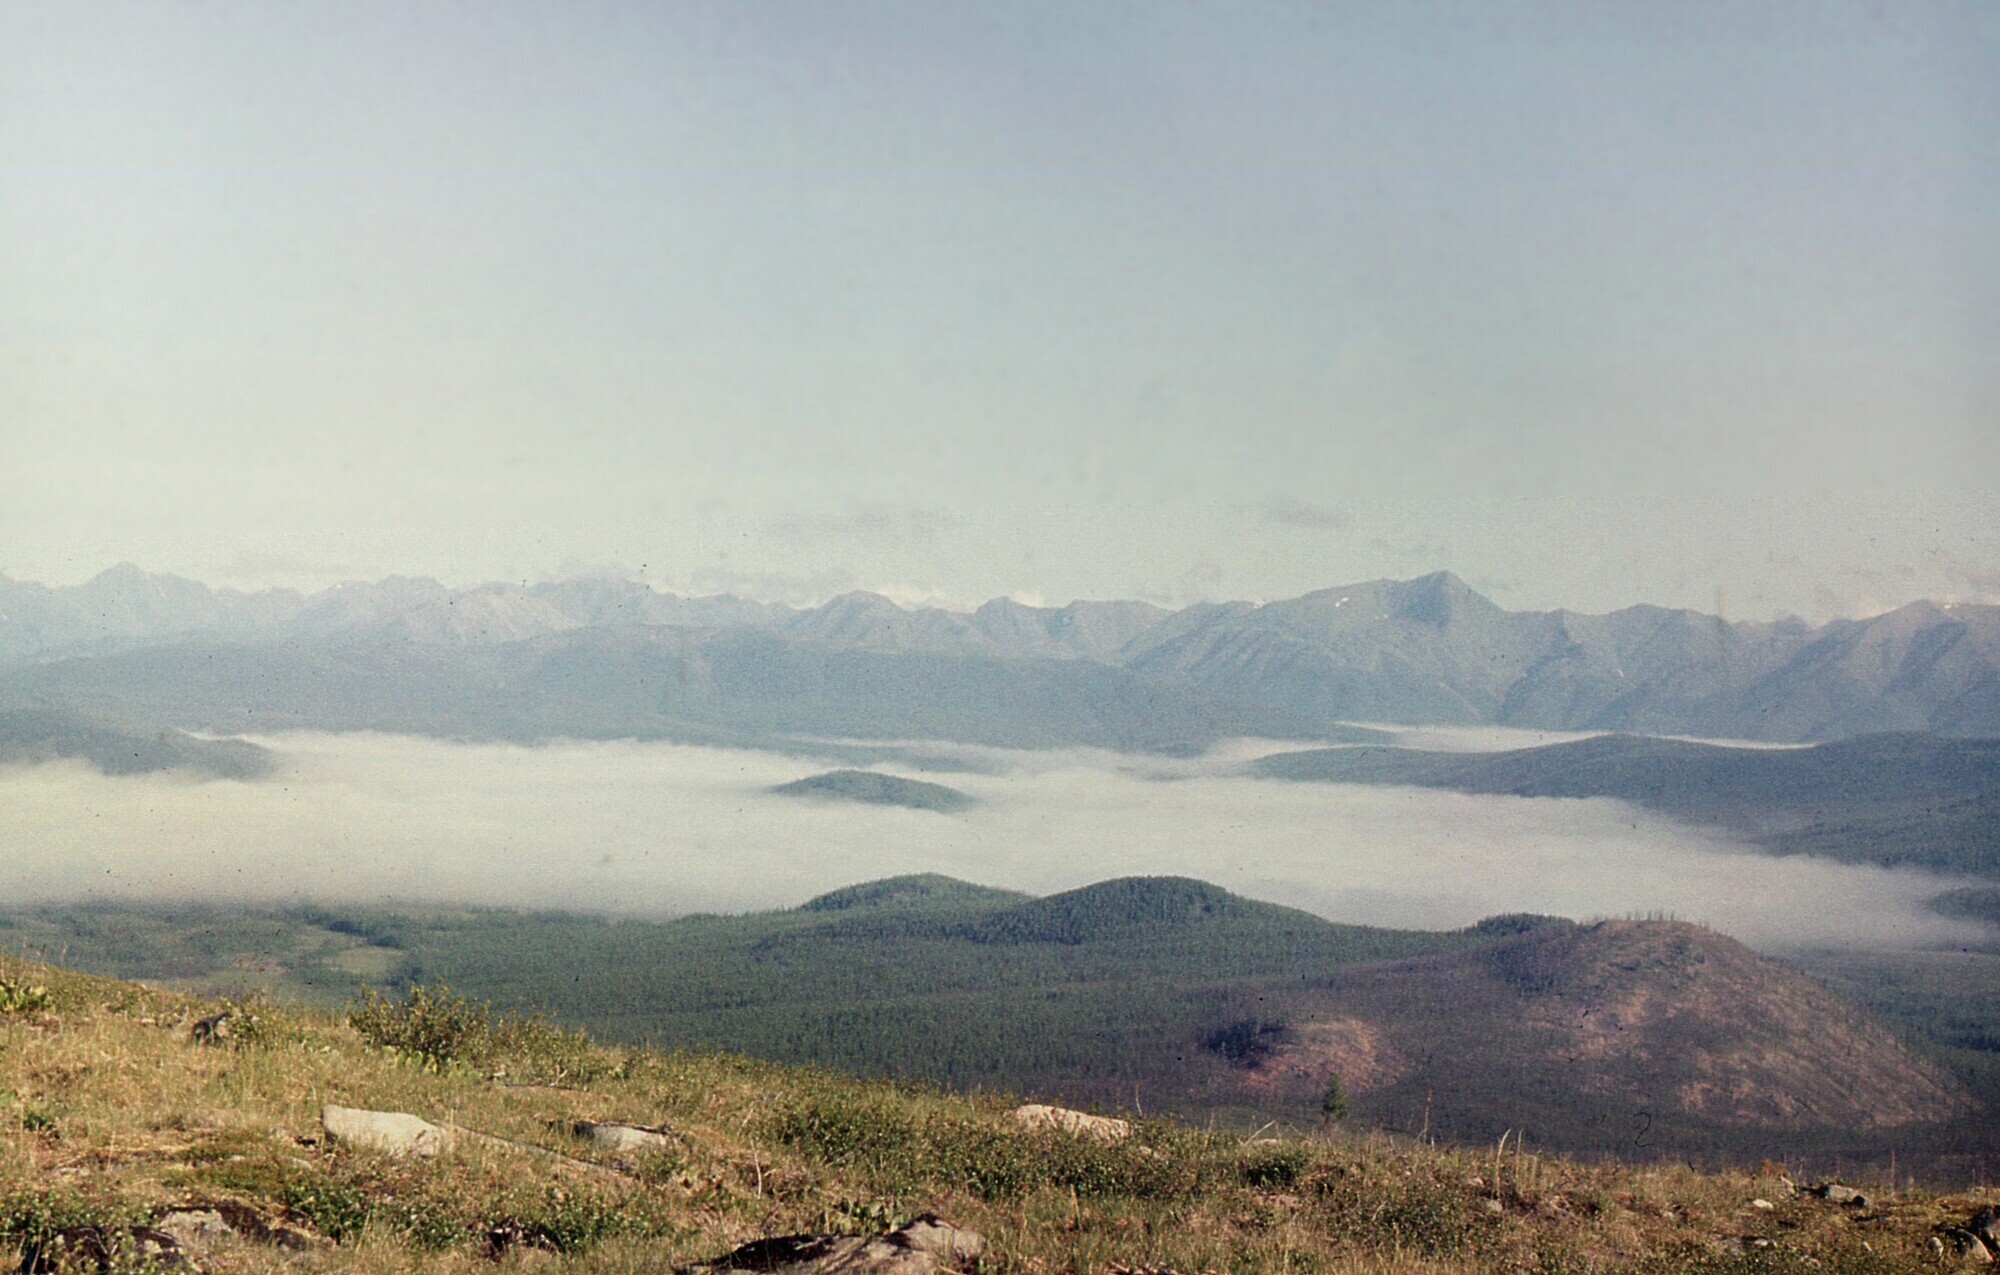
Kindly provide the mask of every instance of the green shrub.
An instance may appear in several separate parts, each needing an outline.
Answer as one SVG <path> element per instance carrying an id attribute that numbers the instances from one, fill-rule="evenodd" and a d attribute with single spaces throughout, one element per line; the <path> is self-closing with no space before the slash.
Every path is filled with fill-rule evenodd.
<path id="1" fill-rule="evenodd" d="M 919 1131 L 900 1103 L 842 1089 L 790 1103 L 779 1109 L 771 1131 L 780 1140 L 832 1165 L 859 1163 L 878 1170 L 910 1154 Z"/>
<path id="2" fill-rule="evenodd" d="M 559 1027 L 542 1014 L 495 1016 L 487 1004 L 455 995 L 447 985 L 413 986 L 400 1002 L 364 987 L 361 1002 L 349 1011 L 349 1021 L 368 1042 L 420 1061 L 426 1068 L 439 1071 L 453 1064 L 477 1066 L 497 1074 L 547 1084 L 582 1085 L 617 1070 L 612 1055 L 595 1044 L 585 1032 Z"/>
<path id="3" fill-rule="evenodd" d="M 45 986 L 0 978 L 0 1015 L 36 1013 L 47 1011 L 51 1006 L 51 994 Z"/>
<path id="4" fill-rule="evenodd" d="M 572 1195 L 553 1187 L 547 1191 L 542 1208 L 526 1221 L 527 1229 L 559 1252 L 571 1253 L 580 1251 L 627 1230 L 630 1224 L 620 1203 L 589 1195 Z"/>
<path id="5" fill-rule="evenodd" d="M 363 988 L 361 1004 L 349 1012 L 349 1021 L 369 1043 L 420 1059 L 428 1068 L 441 1069 L 490 1047 L 491 1015 L 487 1005 L 457 996 L 443 983 L 433 988 L 415 985 L 401 1002 L 387 1000 L 371 988 Z"/>
<path id="6" fill-rule="evenodd" d="M 1237 1166 L 1238 1176 L 1244 1184 L 1253 1188 L 1272 1190 L 1288 1190 L 1296 1187 L 1305 1179 L 1313 1164 L 1314 1156 L 1312 1148 L 1300 1142 L 1259 1143 L 1244 1153 Z"/>
<path id="7" fill-rule="evenodd" d="M 486 1047 L 486 1061 L 496 1073 L 550 1085 L 584 1085 L 618 1070 L 611 1056 L 582 1031 L 563 1029 L 539 1014 L 525 1017 L 509 1015 L 492 1025 Z"/>
<path id="8" fill-rule="evenodd" d="M 71 1227 L 92 1225 L 107 1226 L 133 1225 L 145 1220 L 141 1210 L 129 1204 L 88 1199 L 67 1189 L 46 1192 L 12 1191 L 0 1195 L 0 1239 L 22 1247 L 43 1243 L 58 1232 Z"/>
<path id="9" fill-rule="evenodd" d="M 279 1200 L 291 1214 L 337 1243 L 358 1235 L 369 1220 L 375 1206 L 374 1193 L 357 1184 L 334 1179 L 309 1178 L 290 1181 L 279 1191 Z"/>

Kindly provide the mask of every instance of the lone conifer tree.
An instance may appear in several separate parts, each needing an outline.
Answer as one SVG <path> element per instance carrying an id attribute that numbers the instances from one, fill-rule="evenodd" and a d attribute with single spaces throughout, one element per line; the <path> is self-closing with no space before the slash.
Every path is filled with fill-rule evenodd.
<path id="1" fill-rule="evenodd" d="M 1348 1099 L 1343 1086 L 1338 1076 L 1333 1076 L 1322 1095 L 1320 1103 L 1320 1111 L 1323 1121 L 1328 1124 L 1336 1123 L 1346 1118 L 1350 1109 Z"/>

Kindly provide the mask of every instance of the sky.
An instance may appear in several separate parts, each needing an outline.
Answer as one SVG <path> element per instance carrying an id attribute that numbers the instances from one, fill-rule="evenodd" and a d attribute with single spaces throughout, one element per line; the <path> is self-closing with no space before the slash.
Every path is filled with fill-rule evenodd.
<path id="1" fill-rule="evenodd" d="M 1868 614 L 1918 598 L 2000 602 L 2000 8 L 1984 3 L 1674 4 L 704 3 L 0 3 L 0 573 L 68 585 L 121 561 L 244 588 L 426 574 L 457 584 L 613 571 L 671 588 L 805 602 L 863 586 L 909 601 L 1261 598 L 1449 568 L 1505 606 L 1603 611 L 1642 601 L 1751 617 Z"/>

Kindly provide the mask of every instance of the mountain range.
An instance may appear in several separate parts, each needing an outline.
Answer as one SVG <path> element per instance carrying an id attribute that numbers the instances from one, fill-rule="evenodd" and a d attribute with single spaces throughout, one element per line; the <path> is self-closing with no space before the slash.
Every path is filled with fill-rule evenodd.
<path id="1" fill-rule="evenodd" d="M 1747 622 L 1645 605 L 1605 615 L 1505 611 L 1449 573 L 1344 586 L 1267 604 L 1205 603 L 1171 611 L 1138 601 L 1087 601 L 1041 608 L 1000 598 L 970 611 L 903 607 L 876 593 L 849 593 L 812 608 L 660 592 L 640 582 L 592 579 L 454 589 L 432 580 L 398 577 L 317 591 L 235 592 L 120 565 L 77 587 L 53 588 L 0 578 L 0 702 L 71 705 L 205 729 L 360 726 L 476 734 L 752 736 L 785 733 L 1192 749 L 1225 734 L 1347 739 L 1345 722 L 1477 725 L 1801 742 L 1892 730 L 2000 737 L 2000 606 L 1917 603 L 1866 620 Z"/>

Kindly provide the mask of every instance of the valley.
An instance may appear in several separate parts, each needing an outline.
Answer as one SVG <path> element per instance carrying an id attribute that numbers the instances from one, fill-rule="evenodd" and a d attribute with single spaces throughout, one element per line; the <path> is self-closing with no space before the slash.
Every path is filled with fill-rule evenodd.
<path id="1" fill-rule="evenodd" d="M 805 610 L 599 583 L 463 590 L 398 579 L 310 596 L 237 595 L 124 569 L 69 591 L 7 585 L 0 627 L 0 793 L 12 811 L 0 949 L 195 993 L 335 1008 L 372 989 L 446 988 L 626 1045 L 729 1053 L 890 1079 L 1306 1134 L 1336 1094 L 1346 1119 L 1389 1136 L 1480 1145 L 1507 1133 L 1584 1159 L 1887 1164 L 1943 1181 L 1990 1172 L 2000 1088 L 2000 940 L 1987 896 L 2000 876 L 2000 757 L 1982 699 L 1994 665 L 1987 610 L 1913 608 L 1863 624 L 1756 626 L 1642 608 L 1601 617 L 1503 612 L 1448 575 L 1355 585 L 1262 605 L 909 608 L 858 594 Z M 1696 728 L 1787 745 L 1755 748 L 1662 736 Z"/>

